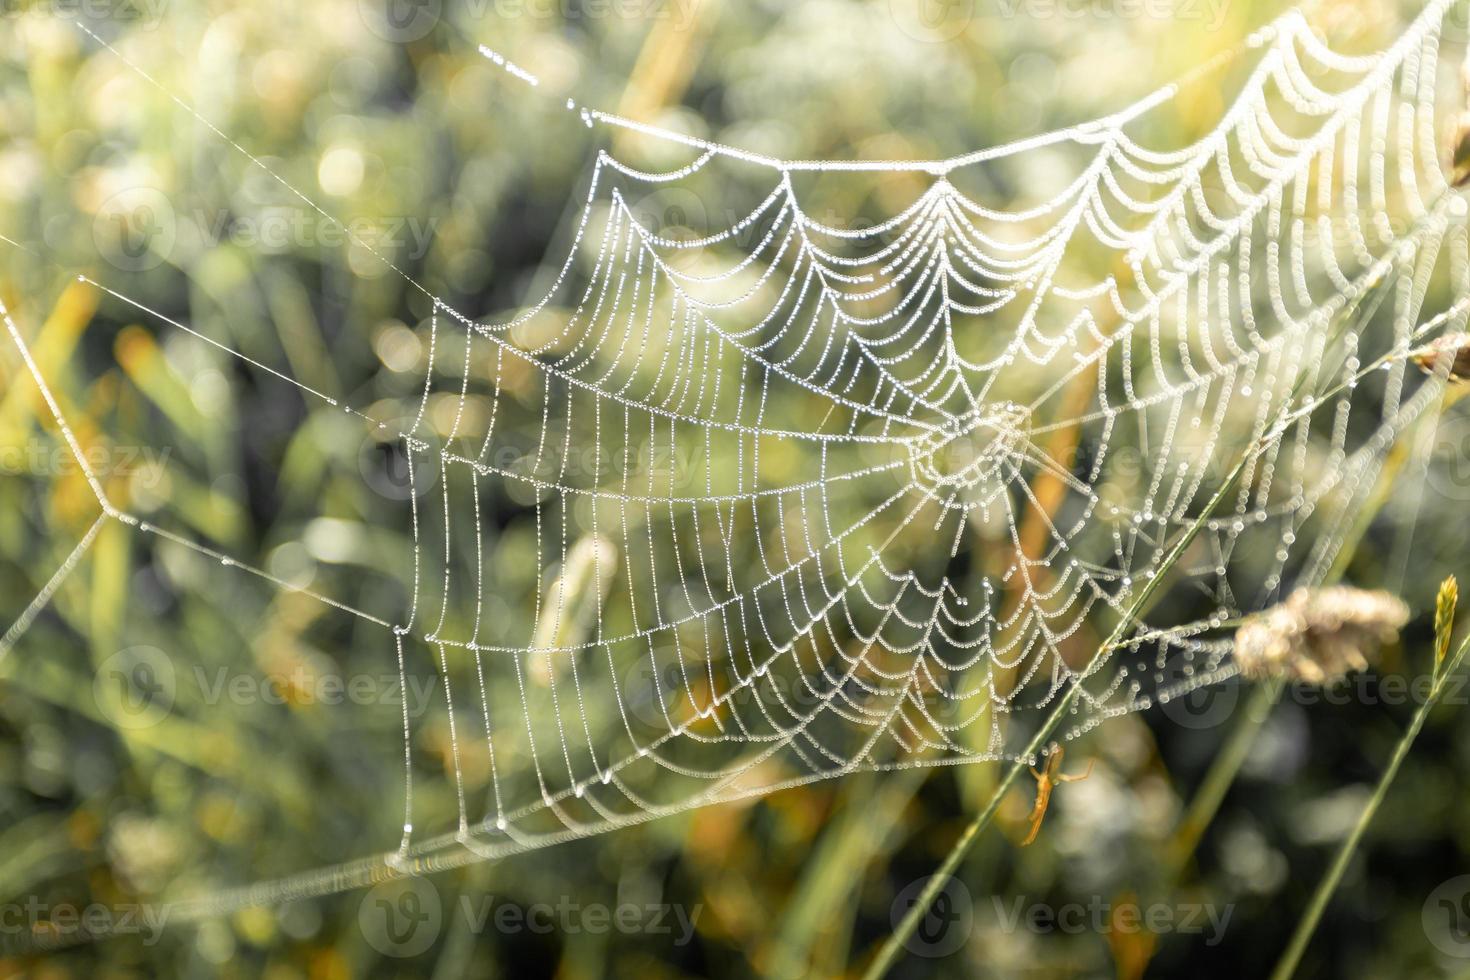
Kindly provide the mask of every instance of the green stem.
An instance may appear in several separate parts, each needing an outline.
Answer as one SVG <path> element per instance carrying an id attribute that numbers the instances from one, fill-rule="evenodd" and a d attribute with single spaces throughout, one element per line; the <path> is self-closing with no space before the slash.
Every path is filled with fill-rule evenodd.
<path id="1" fill-rule="evenodd" d="M 1436 677 L 1428 696 L 1415 713 L 1408 728 L 1400 739 L 1389 763 L 1351 833 L 1341 846 L 1331 866 L 1319 883 L 1303 916 L 1299 921 L 1292 937 L 1271 975 L 1272 980 L 1287 980 L 1292 976 L 1328 902 L 1338 886 L 1354 853 L 1432 709 L 1440 700 L 1446 688 L 1446 679 L 1458 669 L 1470 647 L 1469 638 L 1458 649 L 1453 659 Z"/>
<path id="2" fill-rule="evenodd" d="M 1009 766 L 985 806 L 969 824 L 898 925 L 888 937 L 875 960 L 864 973 L 863 980 L 877 980 L 885 974 L 897 956 L 902 945 L 912 934 L 977 837 L 989 824 L 1005 795 L 1026 766 L 1025 758 L 1038 752 L 1057 724 L 1063 710 L 1068 709 L 1075 700 L 1077 687 L 1073 685 L 1034 737 L 1023 755 Z"/>
<path id="3" fill-rule="evenodd" d="M 1168 880 L 1170 888 L 1175 886 L 1244 763 L 1260 731 L 1282 693 L 1283 684 L 1271 681 L 1257 686 L 1253 691 L 1242 718 L 1213 762 L 1176 830 L 1169 849 Z M 1376 489 L 1352 528 L 1322 584 L 1330 585 L 1341 581 L 1372 522 L 1392 494 L 1392 490 L 1410 455 L 1401 443 L 1390 455 L 1378 479 Z"/>
<path id="4" fill-rule="evenodd" d="M 1006 792 L 1013 785 L 1030 758 L 1040 751 L 1079 695 L 1079 681 L 1072 684 L 1027 746 L 1027 750 L 1010 765 L 983 810 L 974 818 L 893 932 L 888 937 L 871 966 L 863 973 L 863 980 L 878 980 L 889 970 L 901 947 L 912 934 L 979 834 L 988 826 Z M 1184 553 L 1244 471 L 1246 465 L 1270 438 L 1279 438 L 1274 426 L 1267 428 L 1260 441 L 1245 451 L 1200 515 L 1193 521 L 1118 623 L 1109 639 L 1099 646 L 1079 677 L 1086 676 L 1100 659 L 1115 649 L 1168 573 Z M 1389 278 L 1376 268 L 1366 287 L 1329 316 L 1329 324 L 1335 324 L 1334 336 L 1359 314 L 1364 296 L 1376 296 L 1367 316 L 1371 317 L 1383 300 L 1383 285 Z M 1443 191 L 1414 225 L 1404 240 L 1415 240 L 1445 205 L 1451 194 Z M 1281 415 L 1300 393 L 1307 378 L 1298 378 Z M 1334 388 L 1324 394 L 1329 396 L 1339 389 Z M 1380 259 L 1378 264 L 1386 266 L 1386 260 Z"/>
<path id="5" fill-rule="evenodd" d="M 864 974 L 864 980 L 876 980 L 884 975 L 897 956 L 902 945 L 912 934 L 977 837 L 989 824 L 1005 795 L 1031 760 L 1038 754 L 1074 704 L 1080 693 L 1080 679 L 1070 685 L 1022 753 L 1008 768 L 985 806 L 971 822 L 882 947 L 878 955 Z M 1110 652 L 1132 626 L 1172 567 L 1182 556 L 1214 511 L 1230 491 L 1259 446 L 1244 453 L 1207 505 L 1172 549 L 1122 617 L 1106 641 L 1100 645 L 1079 677 L 1087 675 L 1100 659 Z"/>
<path id="6" fill-rule="evenodd" d="M 1255 740 L 1283 691 L 1283 684 L 1268 681 L 1255 689 L 1246 708 L 1246 715 L 1233 731 L 1212 764 L 1171 841 L 1167 868 L 1169 887 L 1174 887 L 1246 759 Z M 1372 496 L 1358 515 L 1321 584 L 1331 586 L 1342 579 L 1373 521 L 1391 497 L 1399 476 L 1409 458 L 1407 448 L 1401 443 L 1390 453 L 1379 476 Z M 1366 323 L 1376 312 L 1384 299 L 1381 292 L 1365 313 L 1354 302 L 1346 311 L 1360 323 Z M 1441 416 L 1454 401 L 1448 392 L 1437 416 Z M 1446 198 L 1442 194 L 1430 209 L 1434 213 Z"/>
<path id="7" fill-rule="evenodd" d="M 1267 682 L 1254 687 L 1241 718 L 1216 756 L 1177 827 L 1169 847 L 1166 870 L 1170 887 L 1177 883 L 1206 829 L 1210 824 L 1244 763 L 1258 734 L 1280 695 L 1283 686 L 1278 682 Z"/>

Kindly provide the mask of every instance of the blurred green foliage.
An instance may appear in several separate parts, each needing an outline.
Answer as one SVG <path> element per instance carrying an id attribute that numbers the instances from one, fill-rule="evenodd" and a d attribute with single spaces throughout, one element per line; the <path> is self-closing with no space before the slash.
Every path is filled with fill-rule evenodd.
<path id="1" fill-rule="evenodd" d="M 489 315 L 516 308 L 547 283 L 543 260 L 565 242 L 600 135 L 517 87 L 475 51 L 486 42 L 537 73 L 547 88 L 683 131 L 786 157 L 942 157 L 1110 112 L 1235 44 L 1280 9 L 1250 0 L 1151 5 L 808 3 L 438 1 L 380 9 L 370 2 L 97 3 L 6 8 L 0 47 L 0 291 L 116 501 L 283 578 L 376 610 L 401 607 L 412 548 L 392 486 L 375 487 L 380 448 L 353 416 L 291 395 L 209 344 L 74 280 L 83 272 L 236 351 L 386 420 L 403 416 L 415 395 L 429 305 L 335 224 L 343 221 L 453 306 Z M 380 852 L 397 842 L 402 772 L 392 650 L 378 634 L 314 601 L 108 523 L 52 605 L 0 664 L 0 897 L 7 940 L 28 900 L 48 909 L 203 894 Z M 433 876 L 443 915 L 437 943 L 412 957 L 386 956 L 361 925 L 364 890 L 264 907 L 0 963 L 6 975 L 531 976 L 839 975 L 860 965 L 994 782 L 982 766 L 923 774 L 857 775 Z M 1038 844 L 1018 851 L 1032 800 L 1016 793 L 961 875 L 972 926 L 958 950 L 906 959 L 896 976 L 1012 976 L 1255 975 L 1272 960 L 1331 845 L 1345 833 L 1413 702 L 1383 698 L 1277 706 L 1196 855 L 1174 883 L 1162 858 L 1180 813 L 1234 720 L 1191 731 L 1150 715 L 1115 718 L 1075 750 L 1098 761 L 1091 779 L 1060 790 Z M 1458 965 L 1426 937 L 1436 887 L 1469 869 L 1469 721 L 1453 707 L 1433 719 L 1307 957 L 1314 975 L 1439 976 Z M 94 522 L 97 509 L 8 341 L 0 342 L 0 445 L 17 464 L 0 477 L 0 623 L 12 622 Z M 1413 514 L 1390 501 L 1349 567 L 1355 583 L 1399 589 L 1423 611 L 1444 571 L 1462 570 L 1470 529 L 1457 502 L 1429 494 Z M 588 928 L 480 929 L 465 911 L 486 901 L 517 906 L 675 906 L 695 915 L 694 936 Z M 452 820 L 448 717 L 429 695 L 415 719 L 424 812 Z M 1139 138 L 1174 146 L 1210 130 L 1240 69 L 1149 116 Z M 175 671 L 171 710 L 132 726 L 106 667 L 149 663 L 156 650 Z M 1365 50 L 1393 35 L 1400 10 L 1324 1 L 1307 12 L 1335 43 Z M 912 198 L 912 187 L 816 182 L 810 211 L 878 219 Z M 498 538 L 500 616 L 527 616 L 536 546 L 514 527 Z M 168 243 L 136 254 L 107 215 L 140 189 L 155 192 Z M 1155 936 L 1097 925 L 1128 901 L 1170 909 L 1177 926 Z M 986 177 L 996 198 L 1024 202 L 1065 158 Z M 1015 925 L 1016 908 L 1086 909 L 1081 928 Z M 322 677 L 379 678 L 357 702 L 324 703 Z M 1428 652 L 1422 628 L 1383 673 L 1417 675 Z M 252 697 L 212 699 L 197 680 L 244 676 Z M 163 87 L 154 87 L 70 23 L 73 12 Z M 231 139 L 322 205 L 330 220 L 248 161 Z M 1220 935 L 1178 923 L 1207 909 L 1225 920 Z M 421 649 L 412 672 L 432 695 L 437 668 Z M 177 93 L 211 123 L 205 126 L 164 93 Z"/>

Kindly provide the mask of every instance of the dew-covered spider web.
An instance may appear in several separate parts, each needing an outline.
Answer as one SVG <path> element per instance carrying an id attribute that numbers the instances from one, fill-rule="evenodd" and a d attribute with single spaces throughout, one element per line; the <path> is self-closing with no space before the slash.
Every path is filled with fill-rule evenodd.
<path id="1" fill-rule="evenodd" d="M 612 138 L 591 165 L 573 236 L 547 293 L 504 317 L 473 317 L 433 297 L 424 374 L 402 427 L 381 435 L 413 482 L 403 508 L 414 542 L 406 609 L 345 610 L 380 626 L 384 658 L 427 656 L 441 667 L 449 713 L 457 827 L 415 824 L 415 748 L 405 706 L 405 835 L 393 861 L 419 870 L 518 851 L 851 772 L 1017 759 L 1049 707 L 1076 689 L 1058 739 L 1231 677 L 1230 623 L 1329 573 L 1397 437 L 1439 398 L 1446 371 L 1421 373 L 1409 355 L 1465 327 L 1470 291 L 1465 204 L 1442 173 L 1445 77 L 1439 55 L 1447 0 L 1436 0 L 1389 49 L 1352 57 L 1329 50 L 1295 11 L 1255 34 L 1242 54 L 1254 67 L 1214 130 L 1183 147 L 1157 150 L 1143 136 L 1151 112 L 1180 94 L 1175 85 L 1114 116 L 951 160 L 923 162 L 784 161 L 652 128 L 567 102 L 593 128 L 658 147 L 662 170 L 631 162 Z M 903 179 L 912 201 L 878 223 L 816 213 L 807 203 L 824 181 Z M 488 546 L 509 525 L 529 528 L 534 582 L 522 595 Z M 1018 202 L 1006 190 L 1037 164 L 1074 163 L 1048 198 Z M 295 882 L 290 894 L 351 884 L 340 871 Z M 104 503 L 105 517 L 189 543 Z M 530 73 L 486 49 L 522 91 Z"/>

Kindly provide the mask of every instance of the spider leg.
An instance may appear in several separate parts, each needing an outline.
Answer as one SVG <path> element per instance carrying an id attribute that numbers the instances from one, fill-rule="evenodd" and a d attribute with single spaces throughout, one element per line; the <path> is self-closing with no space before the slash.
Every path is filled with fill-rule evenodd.
<path id="1" fill-rule="evenodd" d="M 1039 771 L 1034 767 L 1030 768 L 1037 781 L 1037 790 L 1036 799 L 1030 817 L 1030 830 L 1020 846 L 1025 847 L 1032 843 L 1038 835 L 1048 809 L 1052 791 L 1057 784 L 1081 781 L 1089 777 L 1092 771 L 1095 759 L 1089 759 L 1085 770 L 1079 774 L 1055 774 L 1054 770 L 1060 762 L 1061 749 L 1049 760 L 1044 771 Z"/>
<path id="2" fill-rule="evenodd" d="M 1084 780 L 1088 778 L 1092 771 L 1095 759 L 1089 759 L 1085 770 L 1081 774 L 1063 775 L 1056 776 L 1056 781 L 1061 782 L 1076 782 Z"/>

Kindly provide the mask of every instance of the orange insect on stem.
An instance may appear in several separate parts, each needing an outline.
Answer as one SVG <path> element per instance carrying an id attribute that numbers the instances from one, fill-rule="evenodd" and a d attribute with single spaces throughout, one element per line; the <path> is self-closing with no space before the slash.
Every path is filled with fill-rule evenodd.
<path id="1" fill-rule="evenodd" d="M 1064 750 L 1061 746 L 1057 746 L 1041 771 L 1031 766 L 1031 771 L 1037 782 L 1037 791 L 1034 805 L 1029 817 L 1030 829 L 1021 846 L 1028 846 L 1036 839 L 1048 808 L 1053 790 L 1058 784 L 1081 781 L 1089 777 L 1095 760 L 1089 758 L 1085 772 L 1069 775 L 1060 773 Z"/>

